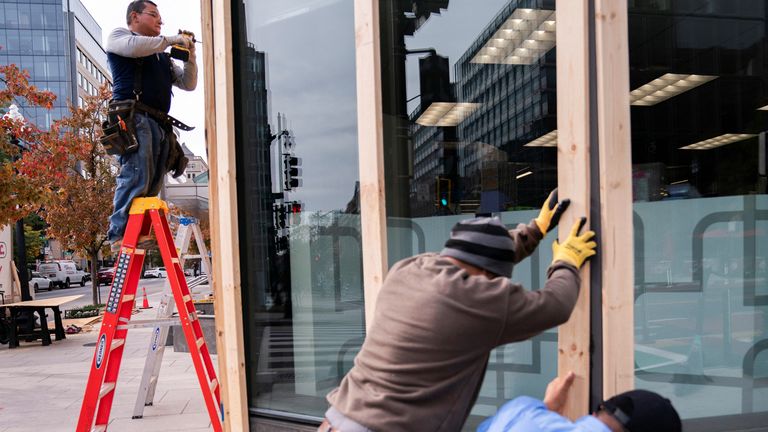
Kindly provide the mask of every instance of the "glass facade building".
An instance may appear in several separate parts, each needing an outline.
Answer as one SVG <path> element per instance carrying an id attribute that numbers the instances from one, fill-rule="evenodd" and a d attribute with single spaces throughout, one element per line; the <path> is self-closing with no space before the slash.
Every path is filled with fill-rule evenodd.
<path id="1" fill-rule="evenodd" d="M 24 117 L 40 127 L 47 128 L 54 121 L 68 114 L 68 107 L 73 104 L 77 106 L 83 94 L 79 89 L 95 94 L 94 84 L 110 80 L 106 60 L 106 54 L 101 46 L 101 29 L 78 0 L 1 0 L 0 8 L 0 64 L 14 64 L 30 73 L 30 82 L 41 89 L 52 91 L 57 97 L 52 110 L 23 106 L 19 108 Z M 84 74 L 79 64 L 87 70 L 90 61 L 90 75 Z"/>
<path id="2" fill-rule="evenodd" d="M 328 406 L 324 396 L 340 382 L 362 344 L 376 291 L 369 291 L 396 261 L 419 253 L 440 251 L 455 222 L 476 215 L 499 215 L 508 226 L 531 220 L 552 188 L 573 190 L 574 171 L 588 178 L 583 201 L 602 247 L 583 285 L 590 296 L 580 311 L 586 316 L 584 392 L 575 396 L 584 415 L 616 388 L 609 385 L 613 355 L 630 360 L 618 373 L 635 387 L 653 390 L 670 399 L 683 418 L 685 431 L 768 430 L 768 185 L 766 139 L 768 120 L 768 1 L 758 0 L 574 0 L 566 5 L 584 4 L 586 30 L 579 32 L 579 17 L 560 14 L 566 3 L 547 0 L 300 1 L 236 0 L 231 2 L 233 46 L 234 136 L 238 234 L 235 243 L 242 294 L 244 371 L 251 428 L 277 421 L 287 430 L 314 430 Z M 470 431 L 507 401 L 523 394 L 541 398 L 548 382 L 562 369 L 570 329 L 558 329 L 493 350 L 480 394 L 463 430 Z M 531 257 L 515 267 L 513 279 L 532 291 L 544 286 L 554 232 Z M 608 194 L 620 195 L 629 221 L 619 229 L 610 228 Z M 616 129 L 626 133 L 626 141 L 605 136 L 605 105 L 616 107 Z M 615 291 L 627 293 L 626 318 L 607 321 Z M 625 27 L 606 46 L 603 33 L 617 15 Z M 557 52 L 562 41 L 579 38 L 583 51 Z M 621 159 L 617 147 L 627 155 L 625 172 L 606 174 Z M 587 152 L 585 167 L 574 168 L 577 147 Z M 583 86 L 584 100 L 573 99 L 573 88 Z M 586 65 L 587 82 L 580 82 L 578 64 Z M 372 176 L 363 167 L 373 167 L 381 182 L 370 184 Z M 610 285 L 607 275 L 624 278 L 619 287 Z M 380 252 L 382 273 L 370 264 Z M 629 270 L 615 263 L 623 255 L 631 264 Z M 633 349 L 611 350 L 629 340 Z M 580 127 L 588 132 L 588 140 L 572 131 Z M 230 3 L 211 1 L 215 9 Z M 615 14 L 590 13 L 608 8 Z"/>

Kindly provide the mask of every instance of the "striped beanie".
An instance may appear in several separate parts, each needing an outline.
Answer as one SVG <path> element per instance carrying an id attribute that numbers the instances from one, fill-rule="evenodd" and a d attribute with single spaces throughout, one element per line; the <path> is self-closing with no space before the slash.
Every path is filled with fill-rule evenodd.
<path id="1" fill-rule="evenodd" d="M 500 276 L 511 277 L 514 264 L 514 251 L 515 245 L 505 226 L 498 217 L 483 217 L 470 219 L 458 222 L 451 230 L 451 235 L 440 255 L 452 257 Z"/>

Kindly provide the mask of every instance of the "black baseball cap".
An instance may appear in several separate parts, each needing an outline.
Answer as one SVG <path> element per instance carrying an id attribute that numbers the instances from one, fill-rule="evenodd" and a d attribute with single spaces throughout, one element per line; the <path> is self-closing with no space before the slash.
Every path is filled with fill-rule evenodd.
<path id="1" fill-rule="evenodd" d="M 629 432 L 682 432 L 682 425 L 679 415 L 669 400 L 656 393 L 645 390 L 631 390 L 617 395 L 605 401 L 600 405 L 599 409 L 609 413 Z"/>

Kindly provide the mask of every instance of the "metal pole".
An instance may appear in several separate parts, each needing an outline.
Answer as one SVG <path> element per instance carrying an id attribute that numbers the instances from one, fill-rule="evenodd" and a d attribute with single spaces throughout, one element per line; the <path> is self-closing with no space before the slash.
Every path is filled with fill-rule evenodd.
<path id="1" fill-rule="evenodd" d="M 18 271 L 22 301 L 27 301 L 32 300 L 29 290 L 29 283 L 27 267 L 26 254 L 23 219 L 19 219 L 16 223 L 15 233 L 16 239 L 15 241 L 17 254 L 17 262 L 19 267 Z"/>

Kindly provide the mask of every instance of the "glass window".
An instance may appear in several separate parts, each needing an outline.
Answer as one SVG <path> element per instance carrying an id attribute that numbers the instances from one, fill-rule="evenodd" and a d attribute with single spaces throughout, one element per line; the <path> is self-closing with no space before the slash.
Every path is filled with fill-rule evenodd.
<path id="1" fill-rule="evenodd" d="M 289 416 L 300 414 L 321 418 L 328 407 L 325 397 L 349 369 L 364 337 L 364 320 L 358 180 L 354 10 L 354 1 L 288 2 L 281 0 L 240 0 L 233 2 L 234 67 L 236 76 L 238 203 L 240 221 L 241 277 L 243 292 L 248 383 L 251 410 Z"/>
<path id="2" fill-rule="evenodd" d="M 43 11 L 44 7 L 40 4 L 30 4 L 30 27 L 33 29 L 43 29 Z"/>
<path id="3" fill-rule="evenodd" d="M 766 127 L 768 120 L 768 63 L 764 62 L 767 43 L 766 1 L 709 0 L 705 1 L 629 2 L 629 30 L 635 256 L 635 358 L 637 387 L 654 390 L 670 398 L 692 431 L 734 430 L 741 414 L 763 419 L 754 424 L 767 424 L 768 416 L 768 260 L 768 198 L 766 190 Z"/>
<path id="4" fill-rule="evenodd" d="M 18 28 L 19 23 L 18 14 L 18 4 L 4 3 L 5 21 L 5 25 L 9 28 Z"/>
<path id="5" fill-rule="evenodd" d="M 509 227 L 535 218 L 539 207 L 557 183 L 556 138 L 551 136 L 557 125 L 555 107 L 544 104 L 543 92 L 555 92 L 555 1 L 535 0 L 457 0 L 449 2 L 381 2 L 383 107 L 384 119 L 384 156 L 388 226 L 388 258 L 390 267 L 403 258 L 426 252 L 440 252 L 454 223 L 478 215 L 498 214 Z M 546 385 L 556 374 L 557 334 L 554 328 L 526 342 L 499 347 L 492 352 L 485 379 L 465 429 L 474 431 L 480 421 L 492 414 L 509 399 L 522 395 L 543 396 Z M 543 287 L 552 251 L 545 240 L 532 257 L 516 265 L 512 279 L 533 290 Z M 534 82 L 540 80 L 538 71 L 553 71 L 533 92 Z M 524 122 L 525 128 L 506 128 L 516 117 Z M 413 162 L 410 154 L 418 154 L 418 165 Z"/>

